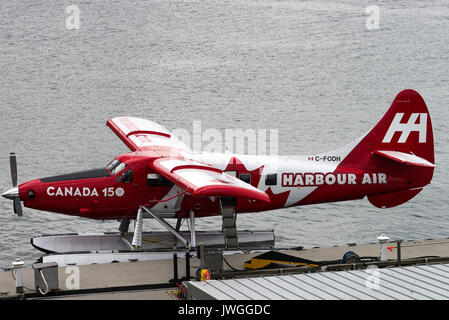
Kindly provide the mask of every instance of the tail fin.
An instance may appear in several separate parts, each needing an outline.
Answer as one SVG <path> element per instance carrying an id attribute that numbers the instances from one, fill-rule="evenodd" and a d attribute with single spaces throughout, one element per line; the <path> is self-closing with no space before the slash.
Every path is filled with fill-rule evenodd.
<path id="1" fill-rule="evenodd" d="M 434 164 L 434 144 L 432 126 L 429 112 L 423 98 L 416 91 L 408 89 L 402 91 L 397 95 L 388 111 L 372 130 L 358 141 L 357 145 L 350 151 L 342 162 L 340 166 L 376 171 L 382 170 L 390 176 L 402 179 L 408 179 L 408 188 L 403 189 L 397 194 L 393 192 L 368 196 L 371 203 L 378 207 L 391 207 L 402 203 L 414 197 L 425 185 L 429 184 L 433 176 Z"/>

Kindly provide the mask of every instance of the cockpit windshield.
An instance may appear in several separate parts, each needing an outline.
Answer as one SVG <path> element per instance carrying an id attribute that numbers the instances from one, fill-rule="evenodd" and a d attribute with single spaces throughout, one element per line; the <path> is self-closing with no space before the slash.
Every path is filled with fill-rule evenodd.
<path id="1" fill-rule="evenodd" d="M 114 175 L 118 173 L 124 169 L 127 165 L 126 164 L 121 162 L 117 160 L 113 160 L 113 161 L 109 163 L 106 167 L 111 174 Z"/>

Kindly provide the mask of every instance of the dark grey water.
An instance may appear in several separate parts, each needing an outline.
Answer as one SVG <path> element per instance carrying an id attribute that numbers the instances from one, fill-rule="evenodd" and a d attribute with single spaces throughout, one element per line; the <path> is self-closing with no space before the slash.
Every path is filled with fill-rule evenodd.
<path id="1" fill-rule="evenodd" d="M 367 132 L 381 117 L 399 91 L 405 88 L 414 88 L 422 94 L 430 110 L 434 128 L 437 166 L 432 184 L 411 201 L 399 207 L 386 210 L 376 209 L 365 200 L 303 207 L 239 216 L 238 224 L 241 229 L 275 229 L 278 245 L 324 246 L 354 242 L 372 242 L 382 232 L 392 237 L 407 239 L 449 237 L 448 201 L 449 161 L 449 108 L 449 10 L 447 1 L 376 1 L 380 13 L 379 30 L 367 30 L 365 8 L 373 3 L 369 1 L 199 1 L 77 1 L 80 12 L 80 30 L 68 30 L 65 24 L 70 1 L 0 0 L 0 190 L 10 189 L 9 152 L 17 152 L 20 182 L 43 176 L 102 166 L 118 154 L 129 151 L 104 123 L 110 118 L 121 115 L 133 115 L 157 121 L 169 128 L 192 129 L 192 120 L 201 120 L 204 128 L 279 128 L 279 150 L 281 154 L 305 154 L 335 149 Z M 28 242 L 32 236 L 51 233 L 116 231 L 118 222 L 99 222 L 26 209 L 21 219 L 13 215 L 11 201 L 0 199 L 0 266 L 6 266 L 17 257 L 31 263 L 40 255 Z M 220 228 L 220 218 L 199 219 L 200 228 Z M 145 221 L 146 229 L 157 228 L 154 222 Z"/>

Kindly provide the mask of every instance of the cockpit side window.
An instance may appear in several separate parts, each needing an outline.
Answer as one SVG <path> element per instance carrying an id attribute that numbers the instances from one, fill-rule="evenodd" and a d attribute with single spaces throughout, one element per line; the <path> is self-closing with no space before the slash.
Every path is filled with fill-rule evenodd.
<path id="1" fill-rule="evenodd" d="M 106 167 L 111 174 L 114 175 L 118 173 L 124 169 L 127 165 L 126 164 L 121 162 L 117 160 L 113 160 L 113 161 L 106 166 Z"/>
<path id="2" fill-rule="evenodd" d="M 120 180 L 123 183 L 132 183 L 133 177 L 133 171 L 130 169 L 126 171 L 121 175 Z"/>

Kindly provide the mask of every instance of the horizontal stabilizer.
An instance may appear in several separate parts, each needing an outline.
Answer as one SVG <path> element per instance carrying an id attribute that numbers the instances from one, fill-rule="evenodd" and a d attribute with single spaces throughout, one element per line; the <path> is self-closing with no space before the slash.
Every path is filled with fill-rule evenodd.
<path id="1" fill-rule="evenodd" d="M 411 165 L 427 167 L 435 167 L 435 165 L 425 159 L 412 154 L 405 153 L 396 151 L 386 151 L 378 150 L 373 152 L 376 154 L 390 159 L 391 159 L 400 163 L 405 163 Z"/>
<path id="2" fill-rule="evenodd" d="M 368 201 L 376 207 L 381 208 L 389 208 L 394 207 L 406 202 L 418 194 L 423 188 L 418 188 L 416 189 L 410 189 L 399 191 L 368 196 Z"/>

